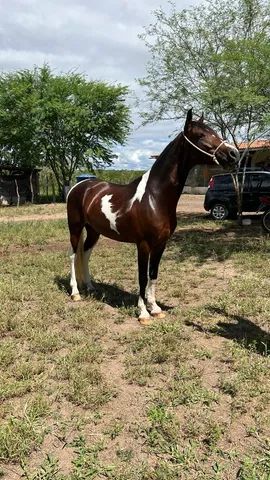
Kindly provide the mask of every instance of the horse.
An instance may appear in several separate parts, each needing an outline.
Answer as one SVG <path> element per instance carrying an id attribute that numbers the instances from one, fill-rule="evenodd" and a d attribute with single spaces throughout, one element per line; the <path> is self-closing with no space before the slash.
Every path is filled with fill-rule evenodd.
<path id="1" fill-rule="evenodd" d="M 160 261 L 168 240 L 176 228 L 176 208 L 189 172 L 196 164 L 219 165 L 226 169 L 235 169 L 240 157 L 237 148 L 221 138 L 215 131 L 204 123 L 203 115 L 199 120 L 192 120 L 192 108 L 187 113 L 184 128 L 166 147 L 148 171 L 130 183 L 125 185 L 109 183 L 98 179 L 84 180 L 71 187 L 67 199 L 67 211 L 71 248 L 70 256 L 71 268 L 70 286 L 72 290 L 71 297 L 75 302 L 81 299 L 77 284 L 84 283 L 89 294 L 94 290 L 88 267 L 90 255 L 101 234 L 113 240 L 136 244 L 138 257 L 139 295 L 138 302 L 139 320 L 142 325 L 149 325 L 154 317 L 164 318 L 165 314 L 156 303 L 156 286 Z M 83 234 L 84 228 L 87 234 L 85 241 Z"/>

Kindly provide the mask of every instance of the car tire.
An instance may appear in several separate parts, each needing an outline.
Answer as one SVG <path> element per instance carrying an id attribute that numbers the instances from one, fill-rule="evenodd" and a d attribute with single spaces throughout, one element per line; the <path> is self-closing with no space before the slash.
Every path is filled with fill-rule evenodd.
<path id="1" fill-rule="evenodd" d="M 215 203 L 211 208 L 211 215 L 212 219 L 220 221 L 224 220 L 227 218 L 228 218 L 229 213 L 228 209 L 226 205 L 221 203 Z"/>
<path id="2" fill-rule="evenodd" d="M 270 233 L 270 210 L 268 210 L 263 214 L 262 219 L 262 223 L 264 230 L 268 233 Z"/>

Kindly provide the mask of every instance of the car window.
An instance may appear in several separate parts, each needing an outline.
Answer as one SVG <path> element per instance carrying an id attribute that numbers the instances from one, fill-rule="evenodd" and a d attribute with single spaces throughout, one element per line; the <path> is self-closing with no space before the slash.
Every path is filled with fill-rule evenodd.
<path id="1" fill-rule="evenodd" d="M 260 189 L 262 182 L 262 178 L 263 178 L 261 174 L 251 174 L 250 177 L 250 185 L 252 189 L 252 190 L 256 190 Z"/>
<path id="2" fill-rule="evenodd" d="M 270 190 L 270 173 L 268 176 L 267 174 L 263 176 L 261 188 L 265 189 Z"/>
<path id="3" fill-rule="evenodd" d="M 248 189 L 250 185 L 250 175 L 246 173 L 244 176 L 244 189 Z M 242 186 L 243 178 L 243 174 L 241 173 L 239 174 L 238 175 L 238 180 L 240 187 Z"/>
<path id="4" fill-rule="evenodd" d="M 232 179 L 230 175 L 223 175 L 225 176 L 220 176 L 216 177 L 217 184 L 224 185 L 230 184 L 232 183 Z"/>
<path id="5" fill-rule="evenodd" d="M 233 189 L 233 183 L 231 175 L 222 175 L 215 177 L 215 189 L 220 190 L 225 190 L 223 189 L 229 190 Z"/>

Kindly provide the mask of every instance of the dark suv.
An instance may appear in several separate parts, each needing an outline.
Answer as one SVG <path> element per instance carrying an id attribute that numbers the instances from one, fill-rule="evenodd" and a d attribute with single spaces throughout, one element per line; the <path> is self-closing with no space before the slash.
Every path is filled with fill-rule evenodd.
<path id="1" fill-rule="evenodd" d="M 208 189 L 205 196 L 204 205 L 205 210 L 210 211 L 213 219 L 218 220 L 223 220 L 229 217 L 236 217 L 237 213 L 237 196 L 232 176 L 231 174 L 222 174 L 211 177 L 208 185 Z M 259 198 L 261 197 L 270 195 L 270 171 L 261 171 L 253 170 L 245 172 L 245 180 L 243 190 L 242 211 L 247 212 L 253 212 L 257 211 L 261 203 Z M 242 183 L 243 173 L 239 172 L 238 177 L 240 186 Z"/>

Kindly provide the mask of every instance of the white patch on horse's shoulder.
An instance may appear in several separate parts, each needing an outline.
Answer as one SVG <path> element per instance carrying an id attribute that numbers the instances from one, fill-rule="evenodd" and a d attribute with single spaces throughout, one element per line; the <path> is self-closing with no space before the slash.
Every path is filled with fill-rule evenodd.
<path id="1" fill-rule="evenodd" d="M 129 203 L 128 211 L 129 210 L 130 210 L 136 200 L 141 201 L 146 189 L 148 178 L 151 170 L 148 170 L 142 177 L 138 185 L 135 193 L 131 199 Z"/>
<path id="2" fill-rule="evenodd" d="M 112 210 L 112 206 L 111 199 L 113 195 L 112 194 L 110 195 L 106 195 L 101 198 L 101 210 L 102 212 L 109 221 L 110 223 L 110 228 L 119 234 L 119 232 L 117 229 L 116 225 L 116 221 L 118 216 L 118 212 L 113 212 Z"/>

